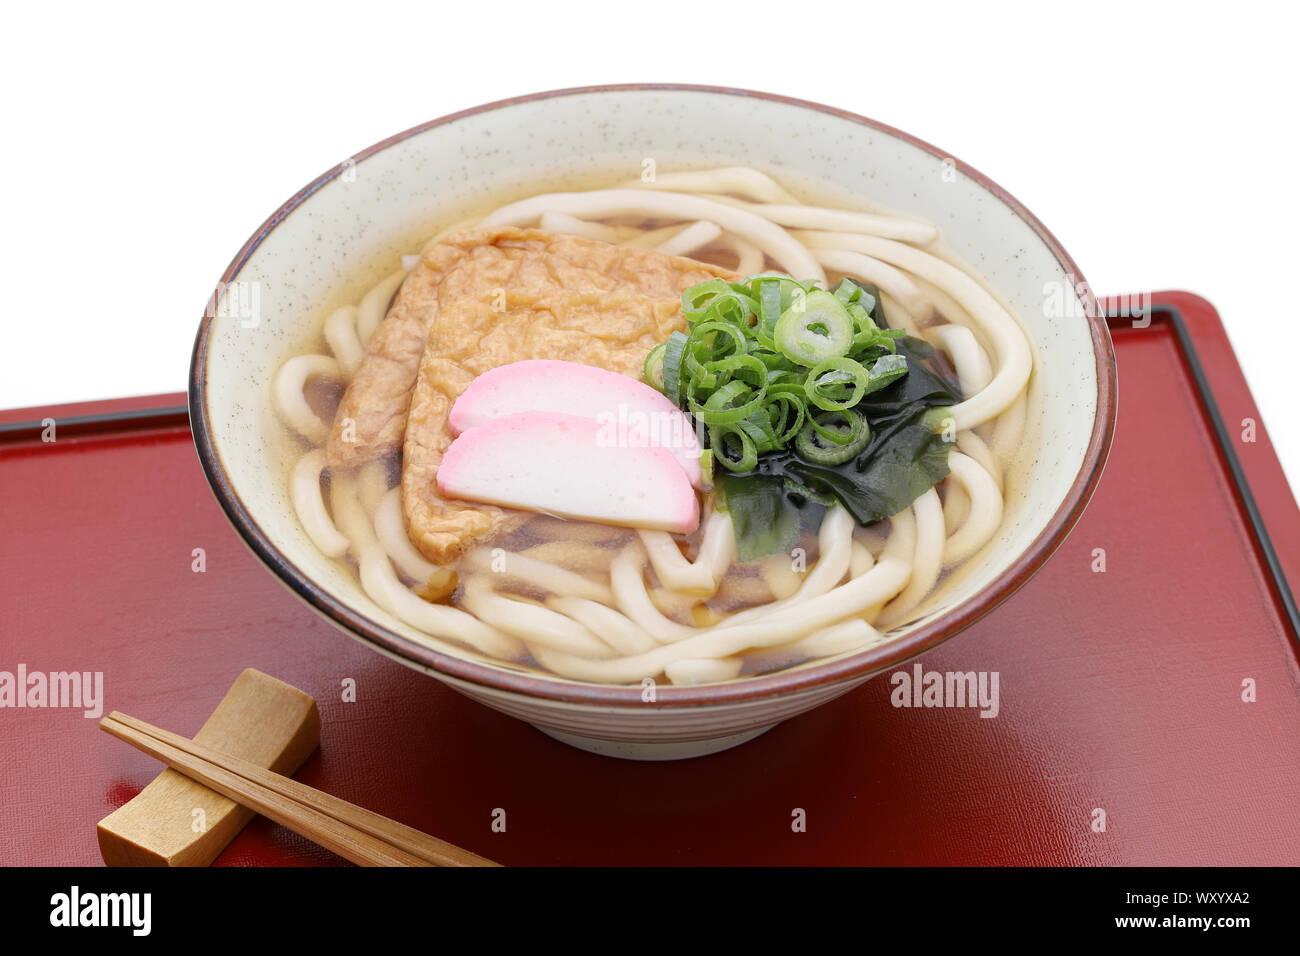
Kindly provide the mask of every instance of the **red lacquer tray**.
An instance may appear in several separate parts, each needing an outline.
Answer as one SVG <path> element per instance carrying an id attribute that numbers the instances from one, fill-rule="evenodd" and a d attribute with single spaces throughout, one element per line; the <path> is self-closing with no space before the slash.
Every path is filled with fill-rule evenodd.
<path id="1" fill-rule="evenodd" d="M 1114 320 L 1121 394 L 1118 434 L 1104 479 L 1081 524 L 1038 575 L 993 615 L 919 660 L 926 670 L 998 672 L 1000 713 L 983 720 L 975 709 L 894 708 L 888 674 L 731 752 L 677 763 L 629 763 L 576 751 L 360 646 L 314 615 L 259 565 L 227 524 L 199 469 L 180 395 L 0 413 L 0 671 L 103 671 L 107 709 L 119 709 L 184 733 L 195 731 L 244 667 L 257 667 L 315 695 L 323 716 L 322 744 L 299 779 L 508 864 L 898 863 L 902 864 L 1300 864 L 1300 684 L 1294 614 L 1285 582 L 1300 584 L 1300 516 L 1214 309 L 1190 293 L 1159 294 L 1150 323 Z M 0 711 L 0 864 L 98 864 L 95 822 L 137 792 L 159 769 L 155 762 L 103 733 L 76 709 L 4 709 Z M 338 858 L 259 818 L 222 854 L 219 864 L 324 864 Z M 57 442 L 40 441 L 42 418 L 55 419 Z M 341 701 L 343 679 L 357 680 L 357 702 Z M 195 548 L 206 551 L 206 572 L 191 570 Z M 806 832 L 792 829 L 795 811 L 804 811 Z M 505 810 L 505 833 L 491 825 Z"/>

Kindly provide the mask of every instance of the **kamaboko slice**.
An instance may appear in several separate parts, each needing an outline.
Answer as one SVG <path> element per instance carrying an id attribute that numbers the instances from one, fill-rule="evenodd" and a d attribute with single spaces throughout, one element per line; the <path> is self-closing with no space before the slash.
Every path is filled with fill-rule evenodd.
<path id="1" fill-rule="evenodd" d="M 560 413 L 590 418 L 619 432 L 621 443 L 658 445 L 673 452 L 692 486 L 702 487 L 701 448 L 688 417 L 660 392 L 636 379 L 597 367 L 560 360 L 523 360 L 494 368 L 476 377 L 454 403 L 447 422 L 453 436 L 503 416 L 529 411 Z"/>
<path id="2" fill-rule="evenodd" d="M 499 416 L 463 431 L 450 445 L 437 468 L 437 491 L 444 497 L 609 524 L 677 533 L 693 532 L 699 524 L 699 499 L 672 451 L 659 446 L 631 444 L 593 418 L 556 412 L 530 411 Z"/>

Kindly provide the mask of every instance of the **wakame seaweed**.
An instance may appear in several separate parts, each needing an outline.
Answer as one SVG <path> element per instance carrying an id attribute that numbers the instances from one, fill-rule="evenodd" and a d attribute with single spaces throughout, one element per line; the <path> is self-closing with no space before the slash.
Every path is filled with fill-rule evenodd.
<path id="1" fill-rule="evenodd" d="M 803 528 L 813 526 L 824 512 L 824 505 L 788 494 L 785 477 L 757 473 L 741 476 L 723 472 L 719 477 L 717 486 L 720 504 L 731 515 L 737 548 L 737 561 L 746 562 L 772 554 L 790 551 L 795 545 Z"/>
<path id="2" fill-rule="evenodd" d="M 822 510 L 805 492 L 836 498 L 862 526 L 898 513 L 947 476 L 950 441 L 944 427 L 937 428 L 932 409 L 960 402 L 960 388 L 946 376 L 925 364 L 935 350 L 926 342 L 909 336 L 893 340 L 897 352 L 908 359 L 908 372 L 898 380 L 865 396 L 854 408 L 866 416 L 872 439 L 856 457 L 837 465 L 816 464 L 803 459 L 793 448 L 760 456 L 752 472 L 721 476 L 720 503 L 732 514 L 739 559 L 745 561 L 791 549 L 811 510 Z M 877 290 L 864 284 L 863 289 L 876 299 L 871 318 L 882 328 L 888 328 Z"/>
<path id="3" fill-rule="evenodd" d="M 861 525 L 867 525 L 898 513 L 947 476 L 949 470 L 947 461 L 950 445 L 942 431 L 933 431 L 927 422 L 928 407 L 919 404 L 907 408 L 891 426 L 887 436 L 876 442 L 854 460 L 833 466 L 809 463 L 795 456 L 786 456 L 768 463 L 771 474 L 790 478 L 814 491 L 833 494 Z"/>

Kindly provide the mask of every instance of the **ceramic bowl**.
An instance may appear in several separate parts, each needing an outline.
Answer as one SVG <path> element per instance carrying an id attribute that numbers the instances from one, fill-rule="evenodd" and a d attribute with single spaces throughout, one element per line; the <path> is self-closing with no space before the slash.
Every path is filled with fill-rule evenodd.
<path id="1" fill-rule="evenodd" d="M 569 743 L 603 754 L 666 760 L 725 749 L 846 692 L 957 634 L 1005 600 L 1039 568 L 1077 522 L 1100 476 L 1116 420 L 1115 363 L 1109 335 L 1078 268 L 1043 225 L 1004 190 L 950 155 L 897 130 L 844 111 L 773 95 L 728 89 L 667 85 L 635 85 L 555 91 L 494 103 L 439 119 L 389 138 L 328 170 L 285 203 L 250 238 L 224 273 L 198 331 L 188 396 L 195 443 L 213 490 L 234 526 L 261 560 L 306 603 L 345 632 L 376 650 Z M 468 212 L 534 192 L 589 187 L 596 177 L 611 181 L 636 176 L 649 160 L 662 170 L 687 161 L 759 165 L 789 179 L 807 179 L 937 223 L 952 251 L 974 267 L 1024 325 L 1035 353 L 1028 422 L 1003 525 L 994 542 L 954 576 L 924 615 L 881 646 L 781 672 L 707 686 L 642 688 L 583 684 L 501 665 L 448 645 L 435 645 L 370 601 L 348 571 L 319 554 L 304 534 L 287 497 L 285 431 L 272 412 L 268 388 L 279 362 L 316 342 L 327 311 L 355 299 L 436 230 Z"/>

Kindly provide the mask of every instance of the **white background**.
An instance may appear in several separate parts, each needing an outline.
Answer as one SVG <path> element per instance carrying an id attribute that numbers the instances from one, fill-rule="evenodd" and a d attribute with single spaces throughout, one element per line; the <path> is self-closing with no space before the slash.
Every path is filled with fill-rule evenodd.
<path id="1" fill-rule="evenodd" d="M 1292 413 L 1297 386 L 1297 153 L 1295 24 L 1278 21 L 1285 4 L 1208 6 L 1087 3 L 1071 8 L 1035 4 L 793 3 L 609 0 L 596 4 L 475 2 L 277 4 L 265 1 L 206 7 L 36 4 L 6 10 L 3 86 L 3 254 L 6 293 L 0 321 L 0 408 L 183 390 L 194 331 L 213 284 L 247 236 L 284 200 L 326 168 L 390 134 L 455 110 L 542 89 L 610 82 L 667 81 L 728 85 L 777 92 L 852 110 L 910 132 L 971 164 L 1016 195 L 1055 232 L 1099 295 L 1171 288 L 1195 290 L 1217 305 L 1294 489 L 1300 486 L 1300 434 Z"/>

